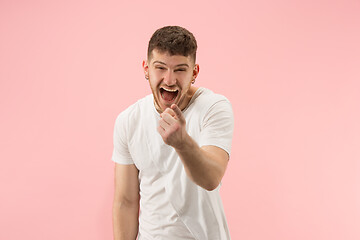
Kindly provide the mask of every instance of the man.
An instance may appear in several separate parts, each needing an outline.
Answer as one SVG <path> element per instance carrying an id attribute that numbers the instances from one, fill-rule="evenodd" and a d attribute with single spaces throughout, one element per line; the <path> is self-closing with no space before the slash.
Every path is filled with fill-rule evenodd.
<path id="1" fill-rule="evenodd" d="M 169 26 L 156 30 L 149 42 L 147 60 L 143 62 L 144 74 L 150 85 L 152 93 L 129 107 L 117 116 L 114 131 L 114 147 L 112 159 L 115 163 L 115 190 L 113 208 L 113 220 L 114 240 L 137 238 L 141 240 L 164 239 L 177 240 L 190 239 L 205 240 L 230 239 L 229 233 L 219 192 L 220 183 L 228 164 L 233 128 L 233 113 L 229 101 L 224 97 L 204 88 L 198 88 L 192 85 L 199 73 L 199 66 L 196 62 L 197 43 L 192 33 L 182 27 Z"/>

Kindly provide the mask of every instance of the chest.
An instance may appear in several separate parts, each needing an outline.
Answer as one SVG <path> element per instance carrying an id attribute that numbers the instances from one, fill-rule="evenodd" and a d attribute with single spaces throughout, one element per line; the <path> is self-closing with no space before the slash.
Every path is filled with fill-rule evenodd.
<path id="1" fill-rule="evenodd" d="M 129 151 L 137 168 L 141 171 L 153 171 L 154 165 L 157 169 L 156 170 L 164 174 L 171 170 L 176 164 L 180 160 L 174 148 L 164 143 L 164 142 L 157 130 L 159 124 L 160 116 L 153 114 L 143 114 L 138 120 L 131 123 L 137 126 L 131 126 L 132 130 L 129 135 Z M 186 121 L 186 129 L 188 133 L 197 143 L 200 137 L 202 124 L 201 119 L 198 115 L 189 113 L 191 114 L 184 114 Z"/>

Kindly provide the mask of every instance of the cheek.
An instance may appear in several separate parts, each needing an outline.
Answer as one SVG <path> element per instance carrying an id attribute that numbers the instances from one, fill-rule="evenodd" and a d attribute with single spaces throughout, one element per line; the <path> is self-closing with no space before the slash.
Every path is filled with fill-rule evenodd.
<path id="1" fill-rule="evenodd" d="M 186 86 L 191 85 L 192 77 L 192 75 L 190 74 L 184 74 L 178 77 L 180 78 L 178 78 L 180 81 L 182 86 Z"/>
<path id="2" fill-rule="evenodd" d="M 160 79 L 163 78 L 164 72 L 162 71 L 158 71 L 156 70 L 152 72 L 152 76 L 156 79 Z"/>
<path id="3" fill-rule="evenodd" d="M 186 72 L 178 72 L 180 73 L 176 73 L 175 75 L 177 79 L 183 82 L 184 82 L 188 81 L 186 80 L 192 77 L 192 75 Z"/>
<path id="4" fill-rule="evenodd" d="M 150 82 L 152 85 L 156 85 L 159 84 L 160 80 L 162 79 L 160 74 L 154 73 L 152 74 L 150 74 L 149 78 Z"/>

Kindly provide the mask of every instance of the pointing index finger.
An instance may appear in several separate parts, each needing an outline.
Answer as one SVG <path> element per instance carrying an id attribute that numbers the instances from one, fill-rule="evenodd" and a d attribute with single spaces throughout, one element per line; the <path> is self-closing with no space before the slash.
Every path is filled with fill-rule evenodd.
<path id="1" fill-rule="evenodd" d="M 171 108 L 175 113 L 178 119 L 183 122 L 185 121 L 185 119 L 181 111 L 177 105 L 176 104 L 172 104 L 171 107 Z"/>

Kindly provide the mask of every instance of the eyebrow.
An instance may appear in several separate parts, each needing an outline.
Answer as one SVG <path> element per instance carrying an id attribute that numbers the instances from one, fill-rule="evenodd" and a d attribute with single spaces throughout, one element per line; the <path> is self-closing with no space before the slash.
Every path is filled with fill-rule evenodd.
<path id="1" fill-rule="evenodd" d="M 189 65 L 185 63 L 181 63 L 183 64 L 179 64 L 174 67 L 181 67 L 182 66 L 189 67 Z M 157 60 L 153 62 L 153 64 L 158 63 L 164 65 L 166 65 L 166 63 L 165 63 Z"/>

